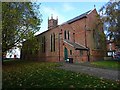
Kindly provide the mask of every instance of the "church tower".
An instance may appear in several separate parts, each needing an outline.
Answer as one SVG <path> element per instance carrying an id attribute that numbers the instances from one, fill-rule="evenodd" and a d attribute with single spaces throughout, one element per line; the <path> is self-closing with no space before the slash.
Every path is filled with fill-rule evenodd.
<path id="1" fill-rule="evenodd" d="M 48 30 L 53 28 L 57 26 L 58 24 L 58 17 L 55 19 L 53 19 L 53 15 L 51 15 L 51 19 L 48 18 Z"/>

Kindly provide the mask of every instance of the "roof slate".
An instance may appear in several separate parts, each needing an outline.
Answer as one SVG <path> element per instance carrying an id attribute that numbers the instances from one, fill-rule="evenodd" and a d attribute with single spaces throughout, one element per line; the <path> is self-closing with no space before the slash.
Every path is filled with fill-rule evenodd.
<path id="1" fill-rule="evenodd" d="M 83 18 L 86 17 L 86 16 L 91 10 L 88 11 L 72 19 L 66 22 L 70 24 L 71 23 Z"/>
<path id="2" fill-rule="evenodd" d="M 66 24 L 67 22 L 69 24 L 81 19 L 86 17 L 86 15 L 90 13 L 92 10 L 90 10 L 76 17 L 65 22 L 60 25 L 62 25 Z M 51 30 L 53 29 L 48 29 L 50 30 L 47 30 L 35 36 L 38 36 Z M 61 26 L 59 25 L 55 27 L 55 28 L 59 26 Z"/>

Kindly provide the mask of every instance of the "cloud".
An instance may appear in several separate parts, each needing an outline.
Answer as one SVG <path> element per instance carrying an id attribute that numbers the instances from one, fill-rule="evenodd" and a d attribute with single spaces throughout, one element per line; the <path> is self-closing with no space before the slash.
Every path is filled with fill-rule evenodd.
<path id="1" fill-rule="evenodd" d="M 56 19 L 57 16 L 58 18 L 58 24 L 60 24 L 64 22 L 64 20 L 65 20 L 63 15 L 59 13 L 56 9 L 49 7 L 43 6 L 45 7 L 42 7 L 44 13 L 48 15 L 50 18 L 51 14 L 53 14 L 53 18 Z"/>
<path id="2" fill-rule="evenodd" d="M 65 22 L 65 18 L 64 15 L 63 15 L 60 13 L 58 13 L 60 12 L 55 9 L 51 7 L 45 6 L 43 6 L 41 7 L 42 13 L 43 17 L 42 15 L 43 22 L 41 23 L 41 27 L 40 31 L 39 31 L 34 35 L 37 35 L 47 30 L 48 28 L 48 17 L 51 18 L 51 14 L 53 14 L 53 18 L 56 19 L 57 16 L 58 18 L 58 23 L 59 25 Z"/>
<path id="3" fill-rule="evenodd" d="M 74 8 L 71 4 L 65 3 L 63 5 L 63 10 L 66 11 L 70 11 L 75 9 L 75 6 Z"/>

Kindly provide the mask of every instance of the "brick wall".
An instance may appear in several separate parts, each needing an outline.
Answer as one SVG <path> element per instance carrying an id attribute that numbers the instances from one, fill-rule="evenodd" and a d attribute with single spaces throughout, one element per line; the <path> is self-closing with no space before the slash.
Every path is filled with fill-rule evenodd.
<path id="1" fill-rule="evenodd" d="M 97 15 L 96 10 L 94 10 L 89 14 L 88 13 L 87 18 L 83 18 L 70 24 L 66 23 L 65 23 L 54 28 L 48 30 L 37 36 L 39 42 L 40 42 L 40 38 L 43 36 L 45 36 L 45 41 L 46 45 L 45 46 L 46 50 L 43 54 L 40 49 L 38 52 L 39 53 L 34 56 L 35 59 L 40 61 L 57 62 L 65 62 L 64 57 L 64 48 L 66 47 L 68 51 L 68 58 L 73 58 L 73 62 L 76 63 L 84 62 L 88 61 L 88 57 L 87 53 L 88 53 L 87 51 L 83 51 L 83 55 L 81 56 L 80 57 L 80 52 L 79 50 L 75 50 L 75 48 L 64 42 L 64 34 L 65 30 L 67 33 L 69 30 L 69 36 L 70 36 L 69 40 L 72 42 L 78 43 L 79 44 L 83 46 L 87 46 L 89 48 L 90 52 L 90 59 L 92 60 L 96 60 L 99 58 L 97 57 L 102 58 L 104 56 L 101 51 L 97 50 L 94 50 L 94 46 L 93 33 L 93 28 L 95 28 L 96 16 Z M 55 51 L 51 52 L 51 43 L 50 45 L 51 41 L 50 35 L 54 33 L 55 35 Z M 28 55 L 27 53 L 26 58 L 32 58 L 32 57 L 29 53 Z M 72 55 L 70 55 L 70 50 L 72 50 Z M 21 53 L 23 53 L 23 56 L 26 52 L 25 51 Z M 85 41 L 86 38 L 86 43 Z"/>

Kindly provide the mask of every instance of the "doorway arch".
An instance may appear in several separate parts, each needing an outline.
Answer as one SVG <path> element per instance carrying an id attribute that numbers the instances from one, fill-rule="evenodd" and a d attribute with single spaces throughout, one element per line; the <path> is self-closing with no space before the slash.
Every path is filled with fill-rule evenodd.
<path id="1" fill-rule="evenodd" d="M 68 57 L 68 50 L 65 46 L 64 51 L 64 60 L 67 61 Z"/>

